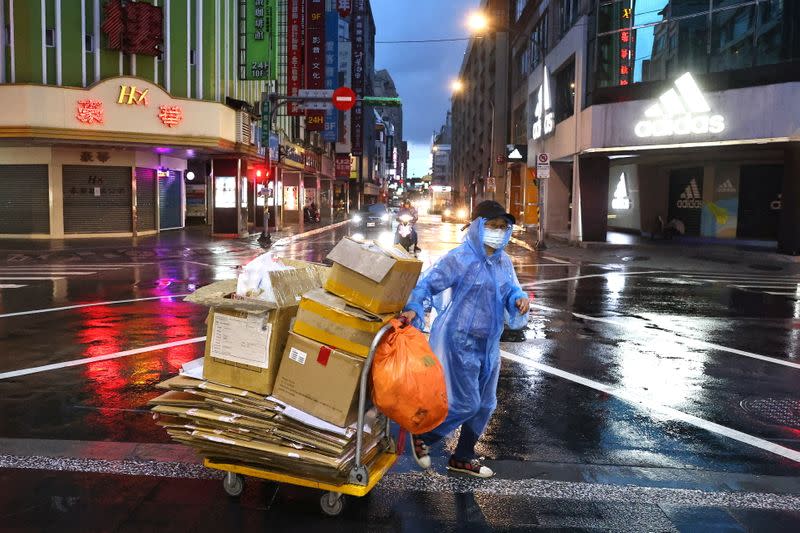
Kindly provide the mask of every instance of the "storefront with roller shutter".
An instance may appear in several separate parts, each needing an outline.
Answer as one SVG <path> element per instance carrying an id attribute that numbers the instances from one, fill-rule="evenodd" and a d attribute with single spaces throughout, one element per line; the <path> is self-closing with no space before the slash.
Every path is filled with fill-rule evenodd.
<path id="1" fill-rule="evenodd" d="M 130 167 L 64 165 L 62 174 L 63 178 L 63 211 L 65 235 L 77 234 L 116 233 L 132 232 L 132 176 Z"/>
<path id="2" fill-rule="evenodd" d="M 137 231 L 142 232 L 156 230 L 157 226 L 156 221 L 157 217 L 158 205 L 156 197 L 157 187 L 157 170 L 148 168 L 136 167 L 136 174 L 137 221 Z"/>
<path id="3" fill-rule="evenodd" d="M 0 101 L 9 102 L 0 116 L 0 239 L 27 238 L 59 239 L 81 237 L 115 238 L 151 235 L 160 231 L 184 227 L 186 215 L 186 180 L 204 181 L 213 175 L 213 161 L 219 158 L 234 161 L 233 179 L 246 173 L 252 160 L 263 167 L 263 154 L 259 154 L 250 137 L 240 136 L 236 127 L 237 117 L 241 124 L 253 120 L 252 109 L 195 99 L 175 99 L 160 86 L 128 76 L 104 80 L 88 88 L 0 84 Z M 212 224 L 215 196 L 209 193 L 207 212 L 204 222 Z M 247 233 L 247 218 L 235 223 L 233 234 Z M 194 161 L 195 172 L 188 176 L 186 171 L 190 160 Z M 243 197 L 249 190 L 243 185 Z"/>
<path id="4" fill-rule="evenodd" d="M 48 165 L 0 165 L 0 234 L 19 235 L 49 234 L 50 230 L 49 199 L 49 188 Z"/>

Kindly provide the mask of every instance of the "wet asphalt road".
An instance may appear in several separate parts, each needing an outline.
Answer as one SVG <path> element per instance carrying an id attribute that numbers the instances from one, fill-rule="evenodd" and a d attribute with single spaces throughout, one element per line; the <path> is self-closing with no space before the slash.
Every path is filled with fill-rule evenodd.
<path id="1" fill-rule="evenodd" d="M 791 268 L 767 272 L 711 262 L 705 270 L 564 261 L 555 250 L 539 255 L 520 245 L 509 246 L 522 285 L 536 296 L 526 343 L 505 344 L 497 411 L 478 449 L 499 472 L 493 486 L 441 475 L 452 440 L 433 450 L 440 474 L 421 476 L 404 459 L 368 500 L 356 503 L 344 518 L 320 523 L 312 492 L 250 483 L 241 505 L 228 502 L 217 481 L 206 480 L 207 473 L 180 480 L 166 469 L 142 476 L 143 467 L 125 463 L 146 447 L 149 459 L 168 465 L 186 458 L 152 422 L 145 406 L 156 383 L 175 373 L 182 364 L 202 355 L 205 309 L 181 301 L 180 297 L 211 281 L 228 278 L 261 250 L 245 241 L 210 240 L 193 229 L 131 244 L 118 241 L 80 242 L 58 249 L 43 244 L 7 246 L 0 250 L 0 466 L 0 519 L 21 531 L 58 523 L 82 530 L 210 528 L 227 524 L 249 529 L 339 528 L 414 531 L 437 529 L 477 530 L 552 527 L 658 531 L 676 529 L 765 530 L 800 526 L 800 513 L 791 510 L 800 489 L 800 276 Z M 274 249 L 287 257 L 320 261 L 348 229 L 338 228 Z M 431 262 L 461 240 L 455 225 L 428 223 L 421 226 L 422 259 Z M 701 490 L 709 495 L 779 493 L 784 499 L 737 503 L 679 493 L 615 494 L 606 487 L 628 485 L 659 490 Z M 166 505 L 179 510 L 163 516 Z"/>

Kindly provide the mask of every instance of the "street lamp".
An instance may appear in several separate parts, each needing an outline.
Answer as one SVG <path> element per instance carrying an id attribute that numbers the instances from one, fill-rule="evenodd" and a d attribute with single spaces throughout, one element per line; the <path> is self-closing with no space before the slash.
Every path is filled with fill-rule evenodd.
<path id="1" fill-rule="evenodd" d="M 489 18 L 483 13 L 479 11 L 474 11 L 468 15 L 467 22 L 467 26 L 472 32 L 477 34 L 482 33 L 488 30 L 490 23 Z"/>
<path id="2" fill-rule="evenodd" d="M 451 83 L 451 90 L 454 94 L 457 93 L 461 93 L 464 89 L 464 84 L 462 80 L 458 79 L 454 79 Z"/>

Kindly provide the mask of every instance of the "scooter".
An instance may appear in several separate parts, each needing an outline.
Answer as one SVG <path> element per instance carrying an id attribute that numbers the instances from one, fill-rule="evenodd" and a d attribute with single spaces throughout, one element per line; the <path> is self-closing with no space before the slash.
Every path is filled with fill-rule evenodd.
<path id="1" fill-rule="evenodd" d="M 396 232 L 395 239 L 395 243 L 401 246 L 410 253 L 416 256 L 417 249 L 416 244 L 417 236 L 412 222 L 413 218 L 412 216 L 405 214 L 398 217 L 399 223 Z"/>

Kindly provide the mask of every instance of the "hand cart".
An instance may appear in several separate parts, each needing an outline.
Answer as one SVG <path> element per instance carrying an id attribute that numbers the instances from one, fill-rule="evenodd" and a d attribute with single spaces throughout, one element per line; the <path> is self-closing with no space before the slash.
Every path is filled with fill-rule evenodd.
<path id="1" fill-rule="evenodd" d="M 397 446 L 390 432 L 390 422 L 387 417 L 383 442 L 379 445 L 382 449 L 369 468 L 362 463 L 364 438 L 363 431 L 367 400 L 368 378 L 376 349 L 385 334 L 392 329 L 392 324 L 387 324 L 378 331 L 373 340 L 360 377 L 358 415 L 356 434 L 356 442 L 355 463 L 351 469 L 346 483 L 340 485 L 244 465 L 216 462 L 210 459 L 204 459 L 205 467 L 226 472 L 223 482 L 223 488 L 228 495 L 235 497 L 242 494 L 244 487 L 244 476 L 267 480 L 275 482 L 318 489 L 325 491 L 320 500 L 321 511 L 329 516 L 336 516 L 343 511 L 346 496 L 363 497 L 369 493 L 394 464 L 398 457 Z"/>

